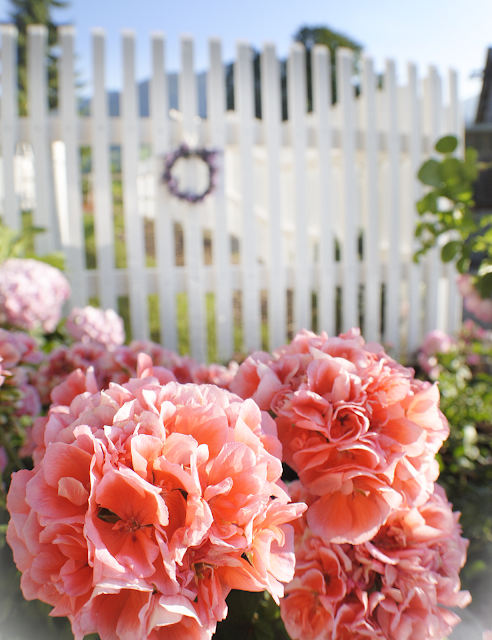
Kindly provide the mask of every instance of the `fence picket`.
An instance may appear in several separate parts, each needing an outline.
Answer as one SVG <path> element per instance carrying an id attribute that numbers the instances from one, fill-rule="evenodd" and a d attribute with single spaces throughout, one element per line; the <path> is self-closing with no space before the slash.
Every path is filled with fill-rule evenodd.
<path id="1" fill-rule="evenodd" d="M 362 63 L 362 92 L 364 111 L 363 115 L 365 135 L 365 174 L 364 178 L 365 192 L 365 217 L 363 249 L 364 253 L 365 273 L 364 307 L 365 311 L 365 338 L 370 341 L 376 341 L 380 340 L 381 314 L 381 268 L 379 248 L 380 238 L 378 190 L 378 136 L 376 118 L 376 81 L 372 59 L 364 57 Z"/>
<path id="2" fill-rule="evenodd" d="M 424 82 L 424 112 L 426 119 L 426 132 L 429 136 L 430 148 L 431 153 L 440 134 L 440 117 L 442 114 L 441 104 L 440 83 L 436 68 L 429 65 L 428 76 Z M 424 328 L 426 334 L 433 329 L 438 327 L 439 291 L 439 279 L 440 269 L 439 248 L 435 247 L 429 251 L 426 257 L 426 310 Z"/>
<path id="3" fill-rule="evenodd" d="M 254 205 L 253 163 L 253 147 L 254 143 L 253 134 L 254 115 L 253 102 L 253 67 L 252 52 L 248 43 L 238 41 L 237 48 L 237 58 L 234 73 L 235 105 L 239 120 L 238 130 L 239 138 L 240 176 L 242 207 L 242 234 L 240 247 L 242 272 L 243 341 L 245 350 L 249 352 L 260 348 L 260 310 L 258 286 L 256 224 Z"/>
<path id="4" fill-rule="evenodd" d="M 395 354 L 399 355 L 400 341 L 399 323 L 400 319 L 400 218 L 399 188 L 399 139 L 398 130 L 396 80 L 395 63 L 391 60 L 387 60 L 384 80 L 384 89 L 386 104 L 386 113 L 387 159 L 388 167 L 387 171 L 386 198 L 386 222 L 388 230 L 388 265 L 392 265 L 387 272 L 386 281 L 385 328 L 385 340 L 393 346 Z"/>
<path id="5" fill-rule="evenodd" d="M 340 212 L 343 219 L 343 240 L 341 244 L 341 256 L 343 268 L 342 299 L 342 328 L 346 330 L 359 325 L 358 302 L 359 279 L 358 274 L 358 224 L 355 187 L 356 183 L 355 156 L 355 121 L 354 88 L 351 81 L 353 72 L 353 54 L 351 50 L 340 47 L 336 53 L 337 75 L 337 100 L 340 104 L 340 120 L 342 136 L 341 148 L 342 152 L 342 194 Z"/>
<path id="6" fill-rule="evenodd" d="M 53 189 L 51 163 L 51 153 L 47 112 L 48 106 L 46 58 L 45 54 L 47 42 L 48 30 L 44 25 L 27 25 L 27 44 L 28 108 L 30 132 L 30 139 L 33 149 L 35 164 L 35 181 L 36 205 L 33 214 L 33 221 L 36 226 L 42 227 L 46 230 L 35 237 L 35 250 L 42 255 L 57 249 L 58 244 L 57 226 L 53 214 Z"/>
<path id="7" fill-rule="evenodd" d="M 135 78 L 135 40 L 134 31 L 124 29 L 122 33 L 123 66 L 122 123 L 123 127 L 122 164 L 123 209 L 125 224 L 125 237 L 127 264 L 130 316 L 133 339 L 148 339 L 149 333 L 147 318 L 148 305 L 145 272 L 145 259 L 143 226 L 141 218 L 137 213 L 138 202 L 137 191 L 137 184 L 139 149 L 138 111 L 137 94 Z"/>
<path id="8" fill-rule="evenodd" d="M 72 290 L 70 303 L 76 306 L 85 306 L 87 302 L 87 296 L 85 280 L 83 271 L 86 267 L 81 195 L 80 172 L 80 156 L 78 140 L 76 99 L 73 64 L 74 60 L 74 39 L 75 31 L 72 26 L 62 26 L 58 31 L 62 54 L 60 67 L 59 106 L 62 140 L 65 145 L 68 211 L 68 244 L 63 247 L 67 256 L 67 264 Z"/>
<path id="9" fill-rule="evenodd" d="M 207 113 L 210 129 L 210 145 L 219 152 L 216 156 L 216 163 L 218 170 L 218 174 L 215 191 L 213 195 L 213 205 L 215 217 L 213 241 L 215 264 L 215 310 L 217 345 L 219 360 L 224 361 L 228 359 L 233 352 L 233 318 L 231 268 L 231 255 L 226 206 L 225 185 L 225 174 L 226 127 L 225 116 L 226 103 L 225 88 L 225 75 L 221 51 L 221 43 L 219 39 L 209 39 L 209 56 L 210 66 L 207 78 Z"/>
<path id="10" fill-rule="evenodd" d="M 463 306 L 463 301 L 456 284 L 457 273 L 454 260 L 446 266 L 446 272 L 449 290 L 448 305 L 448 322 L 447 329 L 449 333 L 453 333 L 457 331 L 462 320 Z M 458 77 L 456 71 L 450 69 L 449 74 L 449 116 L 447 132 L 459 136 L 458 132 L 463 128 L 460 122 L 459 104 L 458 97 Z M 457 154 L 462 155 L 463 151 L 464 141 L 460 139 Z"/>
<path id="11" fill-rule="evenodd" d="M 18 114 L 17 71 L 17 43 L 18 31 L 14 25 L 2 24 L 0 28 L 0 33 L 2 45 L 1 50 L 2 82 L 1 115 L 1 145 L 4 192 L 3 209 L 3 222 L 12 229 L 19 230 L 21 226 L 21 222 L 19 202 L 15 189 L 14 176 L 14 158 L 16 145 L 18 137 Z"/>
<path id="12" fill-rule="evenodd" d="M 410 215 L 412 232 L 413 236 L 418 217 L 415 204 L 422 195 L 422 189 L 416 177 L 422 160 L 422 142 L 420 108 L 421 104 L 418 94 L 417 71 L 414 64 L 408 64 L 408 93 L 407 97 L 409 125 L 409 150 L 408 179 L 411 185 L 409 206 L 411 207 Z M 413 262 L 412 256 L 417 248 L 417 241 L 412 236 L 408 281 L 408 316 L 407 355 L 413 355 L 422 342 L 421 301 L 420 286 L 423 274 L 422 258 L 419 265 Z"/>
<path id="13" fill-rule="evenodd" d="M 307 208 L 306 146 L 306 118 L 307 106 L 305 65 L 305 47 L 299 43 L 294 43 L 291 47 L 287 65 L 288 111 L 291 130 L 291 141 L 293 157 L 293 194 L 295 225 L 295 274 L 294 315 L 295 331 L 304 328 L 311 329 L 311 291 L 309 273 L 309 212 Z"/>
<path id="14" fill-rule="evenodd" d="M 319 302 L 318 309 L 320 330 L 325 330 L 330 336 L 335 333 L 335 271 L 334 238 L 332 223 L 333 212 L 332 205 L 332 164 L 331 159 L 333 134 L 331 118 L 332 106 L 330 50 L 326 47 L 321 45 L 315 45 L 312 51 L 313 110 L 315 115 L 318 136 L 319 172 L 319 212 L 320 228 L 319 251 Z"/>
<path id="15" fill-rule="evenodd" d="M 92 128 L 92 140 L 91 157 L 93 177 L 93 194 L 94 222 L 97 258 L 99 300 L 102 307 L 107 308 L 117 309 L 117 299 L 114 281 L 115 258 L 114 247 L 114 229 L 111 168 L 110 163 L 108 110 L 105 77 L 106 56 L 105 51 L 105 31 L 101 29 L 92 29 L 93 78 L 93 96 L 91 106 Z"/>
<path id="16" fill-rule="evenodd" d="M 285 268 L 283 263 L 282 242 L 282 221 L 280 197 L 281 110 L 280 95 L 280 70 L 274 44 L 265 42 L 261 59 L 261 79 L 262 115 L 264 126 L 267 155 L 269 222 L 269 279 L 268 302 L 269 342 L 270 349 L 278 347 L 285 343 L 286 335 L 286 299 Z"/>
<path id="17" fill-rule="evenodd" d="M 161 341 L 167 349 L 177 351 L 176 301 L 174 232 L 172 214 L 172 197 L 162 182 L 163 162 L 162 156 L 170 150 L 170 136 L 168 111 L 169 100 L 167 76 L 165 70 L 165 38 L 163 34 L 155 31 L 152 35 L 152 80 L 150 86 L 150 113 L 152 120 L 152 126 L 155 196 L 155 242 L 158 277 L 159 314 L 161 334 Z"/>
<path id="18" fill-rule="evenodd" d="M 182 202 L 185 224 L 185 261 L 187 270 L 188 286 L 188 315 L 191 355 L 200 362 L 206 361 L 204 302 L 204 294 L 202 281 L 203 259 L 203 227 L 201 219 L 204 214 L 204 208 L 202 203 L 190 204 Z M 197 124 L 195 120 L 197 113 L 197 96 L 193 57 L 193 39 L 189 36 L 181 36 L 181 68 L 178 85 L 179 93 L 179 105 L 182 115 L 183 138 L 192 146 L 198 146 L 198 137 Z M 197 186 L 197 180 L 196 167 L 190 166 L 187 162 L 185 177 L 186 182 L 194 190 Z"/>

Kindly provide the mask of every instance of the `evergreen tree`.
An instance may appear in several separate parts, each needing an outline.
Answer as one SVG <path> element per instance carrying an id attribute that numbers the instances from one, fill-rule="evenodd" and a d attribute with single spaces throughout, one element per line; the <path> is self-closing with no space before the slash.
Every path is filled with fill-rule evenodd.
<path id="1" fill-rule="evenodd" d="M 293 36 L 294 40 L 303 44 L 306 48 L 307 57 L 306 61 L 307 71 L 308 99 L 308 110 L 312 111 L 312 81 L 311 58 L 310 54 L 312 47 L 316 44 L 322 44 L 327 46 L 330 50 L 332 77 L 332 101 L 336 103 L 336 50 L 340 47 L 345 47 L 353 50 L 355 54 L 355 64 L 357 69 L 359 57 L 362 50 L 362 45 L 346 35 L 337 32 L 325 26 L 316 26 L 312 27 L 304 26 L 299 29 Z"/>
<path id="2" fill-rule="evenodd" d="M 9 0 L 13 9 L 9 16 L 18 29 L 18 76 L 19 110 L 20 115 L 27 115 L 27 26 L 33 24 L 44 24 L 48 29 L 47 63 L 48 69 L 48 97 L 50 109 L 56 109 L 58 102 L 58 76 L 56 62 L 57 58 L 54 48 L 57 43 L 57 26 L 52 19 L 51 12 L 53 8 L 66 8 L 69 3 L 65 0 Z"/>

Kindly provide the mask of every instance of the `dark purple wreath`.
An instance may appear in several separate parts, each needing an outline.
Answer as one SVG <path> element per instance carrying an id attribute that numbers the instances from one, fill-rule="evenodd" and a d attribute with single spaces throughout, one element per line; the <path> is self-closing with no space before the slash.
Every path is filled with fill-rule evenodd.
<path id="1" fill-rule="evenodd" d="M 162 177 L 163 181 L 166 183 L 171 194 L 178 198 L 186 201 L 190 203 L 195 203 L 202 202 L 206 196 L 213 192 L 216 186 L 216 179 L 218 168 L 215 163 L 215 158 L 219 152 L 218 150 L 202 148 L 190 149 L 186 143 L 182 143 L 179 147 L 165 156 L 164 161 L 165 170 Z M 172 174 L 172 169 L 177 160 L 181 158 L 188 159 L 194 157 L 198 158 L 207 164 L 208 170 L 208 184 L 205 190 L 200 193 L 189 191 L 180 191 L 178 182 Z"/>

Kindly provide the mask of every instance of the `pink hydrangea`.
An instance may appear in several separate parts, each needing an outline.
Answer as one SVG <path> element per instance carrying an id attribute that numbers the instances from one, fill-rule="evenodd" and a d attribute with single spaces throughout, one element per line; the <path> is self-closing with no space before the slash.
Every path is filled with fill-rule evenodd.
<path id="1" fill-rule="evenodd" d="M 273 412 L 283 447 L 283 460 L 297 472 L 302 483 L 316 498 L 309 508 L 307 518 L 313 532 L 332 542 L 359 544 L 371 539 L 385 522 L 393 510 L 403 505 L 418 506 L 424 503 L 432 492 L 439 470 L 435 455 L 449 432 L 447 421 L 438 408 L 439 394 L 437 386 L 415 379 L 413 370 L 400 365 L 387 355 L 379 344 L 365 344 L 357 328 L 337 337 L 319 336 L 307 331 L 300 332 L 290 344 L 274 352 L 273 357 L 260 351 L 247 358 L 229 388 L 243 398 L 252 397 L 262 409 Z"/>
<path id="2" fill-rule="evenodd" d="M 286 596 L 280 603 L 282 619 L 292 640 L 348 640 L 367 638 L 390 640 L 442 640 L 460 620 L 448 607 L 465 607 L 470 601 L 470 593 L 460 590 L 459 572 L 465 561 L 468 541 L 461 537 L 461 528 L 458 523 L 459 513 L 453 513 L 443 490 L 437 485 L 426 503 L 416 508 L 406 508 L 394 511 L 372 540 L 358 545 L 330 543 L 311 532 L 304 518 L 296 524 L 296 571 L 294 579 L 286 588 Z M 294 499 L 309 498 L 298 482 L 293 485 L 291 493 Z"/>
<path id="3" fill-rule="evenodd" d="M 112 350 L 117 346 L 123 344 L 125 339 L 125 334 L 123 320 L 113 309 L 104 310 L 90 306 L 83 307 L 85 308 L 74 307 L 67 318 L 66 325 L 66 329 L 73 339 L 85 343 L 91 342 L 104 345 L 107 349 Z"/>
<path id="4" fill-rule="evenodd" d="M 51 615 L 69 616 L 76 640 L 96 631 L 102 640 L 136 638 L 154 640 L 175 639 L 210 639 L 216 625 L 227 613 L 225 598 L 231 588 L 254 591 L 268 590 L 278 603 L 294 573 L 293 530 L 289 523 L 303 512 L 305 505 L 291 503 L 281 484 L 282 463 L 271 451 L 278 452 L 275 422 L 254 403 L 213 386 L 161 382 L 147 354 L 138 357 L 138 377 L 100 392 L 92 370 L 73 372 L 52 394 L 55 403 L 46 418 L 39 419 L 35 427 L 39 448 L 34 469 L 14 473 L 7 503 L 11 518 L 6 536 L 22 575 L 21 586 L 26 599 L 39 598 L 55 607 Z"/>
<path id="5" fill-rule="evenodd" d="M 62 306 L 70 296 L 70 287 L 67 279 L 59 270 L 45 263 L 32 259 L 23 259 L 9 258 L 0 267 L 0 320 L 19 328 L 29 330 L 40 328 L 47 332 L 53 332 L 60 319 Z"/>

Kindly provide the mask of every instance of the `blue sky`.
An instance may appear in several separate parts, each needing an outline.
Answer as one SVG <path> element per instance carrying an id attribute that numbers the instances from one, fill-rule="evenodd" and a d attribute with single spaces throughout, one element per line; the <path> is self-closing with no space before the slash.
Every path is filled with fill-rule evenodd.
<path id="1" fill-rule="evenodd" d="M 169 70 L 177 70 L 179 62 L 179 37 L 183 32 L 195 35 L 197 71 L 205 69 L 207 64 L 207 41 L 210 36 L 222 37 L 225 60 L 233 60 L 236 39 L 246 39 L 258 48 L 266 40 L 275 42 L 280 55 L 286 55 L 294 33 L 300 25 L 328 25 L 351 36 L 363 44 L 366 52 L 374 57 L 378 68 L 383 69 L 385 57 L 397 60 L 400 77 L 404 80 L 406 61 L 418 63 L 420 74 L 424 75 L 428 64 L 435 64 L 444 75 L 451 66 L 459 71 L 462 98 L 476 95 L 480 89 L 480 80 L 469 80 L 470 72 L 483 68 L 487 47 L 492 45 L 492 0 L 417 0 L 402 2 L 395 0 L 251 0 L 244 2 L 225 0 L 137 0 L 72 0 L 70 8 L 57 12 L 56 19 L 61 22 L 72 22 L 77 28 L 78 67 L 90 87 L 90 27 L 104 27 L 108 37 L 108 82 L 111 88 L 121 87 L 120 52 L 120 31 L 124 28 L 134 29 L 137 37 L 137 73 L 139 80 L 148 77 L 150 66 L 149 31 L 162 30 L 167 36 Z M 0 20 L 6 21 L 9 8 L 8 0 L 0 0 Z"/>

